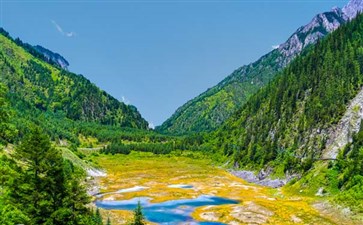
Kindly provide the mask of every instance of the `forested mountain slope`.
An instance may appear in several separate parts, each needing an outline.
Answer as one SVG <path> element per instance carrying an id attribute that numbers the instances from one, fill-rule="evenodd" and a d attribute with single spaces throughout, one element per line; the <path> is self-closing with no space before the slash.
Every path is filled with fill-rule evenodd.
<path id="1" fill-rule="evenodd" d="M 134 106 L 124 104 L 97 87 L 84 77 L 53 66 L 42 60 L 41 57 L 36 57 L 27 51 L 31 51 L 18 41 L 15 41 L 3 30 L 0 35 L 0 82 L 6 85 L 8 89 L 8 97 L 10 100 L 12 108 L 17 112 L 16 118 L 34 117 L 44 113 L 48 115 L 56 115 L 57 118 L 65 118 L 77 121 L 93 122 L 101 124 L 125 127 L 147 129 L 148 125 Z"/>
<path id="2" fill-rule="evenodd" d="M 266 85 L 271 79 L 295 57 L 299 54 L 307 47 L 328 34 L 349 20 L 355 17 L 358 12 L 363 10 L 363 2 L 358 0 L 351 0 L 343 9 L 335 8 L 332 11 L 319 14 L 313 18 L 310 23 L 299 28 L 286 42 L 282 44 L 276 49 L 265 55 L 255 62 L 245 66 L 240 67 L 218 84 L 182 106 L 167 120 L 157 129 L 162 132 L 171 133 L 184 133 L 213 130 L 219 126 L 232 114 L 239 108 L 255 93 L 262 87 Z"/>
<path id="3" fill-rule="evenodd" d="M 27 43 L 22 42 L 18 37 L 14 41 L 17 45 L 22 47 L 23 48 L 28 52 L 35 57 L 48 63 L 52 65 L 60 68 L 66 70 L 68 70 L 69 63 L 64 57 L 57 53 L 55 53 L 50 50 L 38 45 L 34 46 L 31 45 Z M 0 28 L 0 33 L 7 37 L 10 37 L 8 32 L 3 29 L 4 28 Z"/>
<path id="4" fill-rule="evenodd" d="M 4 148 L 8 143 L 8 138 L 13 135 L 13 119 L 10 107 L 5 95 L 4 87 L 0 82 L 0 197 L 0 224 L 5 225 L 12 225 L 16 224 L 31 225 L 48 224 L 46 225 L 67 224 L 76 224 L 103 225 L 102 218 L 98 210 L 95 212 L 89 208 L 90 198 L 86 193 L 85 178 L 85 172 L 70 161 L 62 157 L 62 152 L 52 144 L 49 137 L 46 132 L 37 126 L 29 125 L 27 134 L 19 143 L 18 145 Z"/>
<path id="5" fill-rule="evenodd" d="M 260 90 L 239 110 L 214 133 L 209 143 L 216 149 L 223 149 L 224 153 L 233 157 L 235 164 L 244 167 L 260 168 L 267 165 L 276 166 L 285 171 L 305 171 L 309 169 L 314 161 L 320 160 L 332 127 L 338 123 L 347 109 L 348 102 L 355 97 L 362 87 L 363 81 L 363 16 L 361 15 L 356 19 L 342 27 L 317 44 L 307 55 L 298 57 L 272 81 L 265 87 Z"/>

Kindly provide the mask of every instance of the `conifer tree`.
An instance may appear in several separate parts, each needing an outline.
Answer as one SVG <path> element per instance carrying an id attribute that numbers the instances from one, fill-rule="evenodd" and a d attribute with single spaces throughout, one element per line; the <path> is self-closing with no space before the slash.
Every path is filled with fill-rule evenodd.
<path id="1" fill-rule="evenodd" d="M 132 223 L 130 224 L 133 225 L 145 225 L 144 219 L 145 219 L 142 211 L 142 207 L 140 201 L 139 201 L 136 208 L 135 207 L 134 214 L 134 218 Z"/>
<path id="2" fill-rule="evenodd" d="M 9 182 L 7 187 L 9 200 L 15 208 L 24 213 L 30 220 L 29 224 L 60 225 L 76 225 L 80 224 L 95 225 L 102 225 L 102 219 L 98 210 L 95 215 L 96 220 L 92 218 L 92 214 L 86 205 L 90 201 L 85 189 L 80 183 L 81 176 L 71 162 L 63 159 L 60 151 L 55 148 L 51 145 L 49 137 L 38 127 L 32 127 L 29 133 L 17 148 L 14 154 L 14 158 L 20 166 L 17 167 L 17 178 L 13 182 Z"/>
<path id="3" fill-rule="evenodd" d="M 9 123 L 10 115 L 11 117 L 12 112 L 9 108 L 7 99 L 6 98 L 6 90 L 5 86 L 1 83 L 0 84 L 0 144 L 3 144 L 12 140 L 16 133 L 16 129 L 13 125 Z"/>
<path id="4" fill-rule="evenodd" d="M 39 127 L 32 127 L 31 131 L 17 148 L 14 157 L 24 165 L 20 178 L 14 188 L 13 198 L 16 203 L 20 205 L 27 214 L 32 217 L 32 222 L 35 224 L 41 224 L 46 222 L 51 216 L 52 212 L 56 211 L 61 205 L 61 199 L 63 196 L 65 190 L 63 172 L 63 160 L 59 151 L 52 147 L 48 136 L 43 133 Z"/>
<path id="5" fill-rule="evenodd" d="M 102 218 L 99 210 L 97 207 L 95 214 L 94 218 L 95 216 L 95 224 L 98 225 L 102 225 L 103 223 L 102 222 Z"/>

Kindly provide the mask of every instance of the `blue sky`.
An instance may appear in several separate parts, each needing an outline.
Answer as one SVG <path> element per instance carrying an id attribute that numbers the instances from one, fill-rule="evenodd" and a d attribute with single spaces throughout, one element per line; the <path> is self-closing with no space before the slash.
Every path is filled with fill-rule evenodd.
<path id="1" fill-rule="evenodd" d="M 93 1 L 77 0 L 55 1 L 0 0 L 0 24 L 14 37 L 18 37 L 28 43 L 41 45 L 63 55 L 70 63 L 70 71 L 83 75 L 118 99 L 134 105 L 151 124 L 158 125 L 164 121 L 181 105 L 219 82 L 238 67 L 252 62 L 270 51 L 274 45 L 282 43 L 300 26 L 309 22 L 315 14 L 329 10 L 334 6 L 344 6 L 349 0 L 331 1 L 287 1 L 282 0 L 260 1 L 241 0 L 223 1 L 216 0 L 210 1 L 174 1 L 170 0 L 154 1 L 127 1 L 115 0 Z"/>

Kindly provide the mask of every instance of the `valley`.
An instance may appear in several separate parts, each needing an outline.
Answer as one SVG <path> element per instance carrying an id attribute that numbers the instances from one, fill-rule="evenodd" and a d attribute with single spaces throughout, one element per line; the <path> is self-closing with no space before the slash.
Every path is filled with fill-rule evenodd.
<path id="1" fill-rule="evenodd" d="M 151 153 L 133 152 L 129 155 L 93 155 L 92 160 L 105 170 L 107 176 L 97 178 L 100 188 L 100 194 L 96 195 L 96 205 L 104 210 L 104 214 L 110 216 L 114 224 L 124 224 L 132 218 L 131 210 L 136 207 L 137 201 L 141 201 L 146 217 L 150 224 L 156 223 L 161 224 L 341 224 L 335 216 L 321 214 L 313 205 L 323 200 L 314 196 L 308 197 L 298 196 L 290 193 L 284 188 L 275 189 L 252 184 L 234 176 L 224 169 L 215 164 L 207 157 L 199 153 L 187 152 L 177 152 L 167 155 L 155 155 Z M 222 199 L 212 200 L 216 197 Z M 349 220 L 349 224 L 355 223 Z"/>
<path id="2" fill-rule="evenodd" d="M 87 68 L 105 76 L 114 73 L 122 75 L 122 82 L 103 79 L 111 86 L 103 90 L 85 76 L 69 71 L 70 63 L 61 55 L 42 46 L 29 44 L 11 36 L 6 30 L 0 27 L 0 225 L 157 225 L 209 225 L 270 224 L 363 225 L 363 13 L 363 0 L 350 0 L 345 6 L 318 14 L 307 24 L 299 28 L 284 42 L 256 61 L 240 67 L 216 85 L 179 107 L 171 117 L 155 128 L 142 107 L 141 111 L 129 102 L 122 92 L 136 92 L 135 101 L 151 104 L 157 115 L 165 113 L 162 106 L 151 94 L 155 92 L 165 96 L 171 94 L 158 82 L 171 79 L 171 75 L 183 68 L 180 61 L 171 69 L 163 66 L 172 62 L 171 48 L 157 49 L 135 54 L 119 53 L 116 47 L 127 42 L 123 34 L 118 42 L 102 41 L 102 50 L 112 48 L 110 55 L 101 60 L 102 54 L 93 49 L 87 57 L 97 57 L 97 62 L 85 60 Z M 50 21 L 63 38 L 77 38 L 76 33 L 64 31 L 54 20 Z M 149 36 L 139 28 L 141 40 L 130 42 L 130 46 L 142 46 Z M 129 83 L 139 69 L 146 69 L 148 77 L 141 76 Z M 167 60 L 154 57 L 155 51 L 167 53 Z M 186 83 L 199 85 L 195 75 L 185 74 L 191 77 Z M 119 59 L 120 55 L 131 64 L 128 70 Z M 203 60 L 202 51 L 194 49 L 192 53 Z M 163 70 L 167 71 L 168 77 L 157 77 Z M 174 29 L 164 33 L 177 37 Z M 176 56 L 185 50 L 181 48 L 172 53 Z M 103 70 L 97 71 L 99 64 L 107 64 Z M 175 92 L 190 92 L 188 88 L 179 91 L 175 86 Z M 111 39 L 115 30 L 106 34 Z M 106 91 L 111 89 L 117 98 Z M 94 48 L 99 42 L 90 42 Z M 151 76 L 154 83 L 146 82 Z M 94 32 L 95 37 L 103 32 Z M 226 19 L 228 14 L 222 10 Z"/>

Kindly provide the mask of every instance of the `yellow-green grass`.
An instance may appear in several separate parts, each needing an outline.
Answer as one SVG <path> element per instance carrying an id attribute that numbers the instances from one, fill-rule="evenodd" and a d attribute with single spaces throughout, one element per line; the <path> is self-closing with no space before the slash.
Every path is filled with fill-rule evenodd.
<path id="1" fill-rule="evenodd" d="M 209 207 L 200 207 L 194 212 L 192 216 L 200 221 L 213 220 L 226 223 L 231 223 L 244 224 L 245 220 L 236 218 L 236 213 L 245 213 L 253 218 L 255 217 L 264 223 L 273 224 L 338 224 L 323 216 L 315 209 L 310 205 L 316 200 L 312 197 L 298 197 L 291 194 L 287 195 L 280 189 L 274 189 L 251 184 L 243 180 L 232 175 L 226 171 L 213 165 L 213 161 L 197 153 L 193 153 L 195 157 L 187 157 L 186 154 L 178 155 L 155 155 L 151 153 L 132 152 L 130 155 L 105 155 L 93 156 L 93 160 L 97 162 L 107 173 L 107 177 L 99 178 L 99 182 L 102 192 L 114 192 L 121 189 L 130 188 L 137 186 L 143 186 L 149 188 L 141 191 L 125 193 L 110 193 L 103 196 L 104 199 L 123 200 L 139 197 L 151 197 L 153 202 L 159 202 L 187 198 L 194 198 L 200 195 L 211 195 L 239 200 L 241 204 L 235 205 L 225 205 Z M 171 188 L 167 186 L 173 184 L 182 184 L 193 185 L 194 189 Z M 202 215 L 210 213 L 219 218 L 209 219 Z M 124 215 L 125 212 L 110 211 L 114 218 L 118 214 Z"/>
<path id="2" fill-rule="evenodd" d="M 78 138 L 80 142 L 80 148 L 83 149 L 93 148 L 98 149 L 103 147 L 107 144 L 103 143 L 100 143 L 98 139 L 94 137 L 88 136 L 87 137 L 80 134 L 78 137 Z"/>

